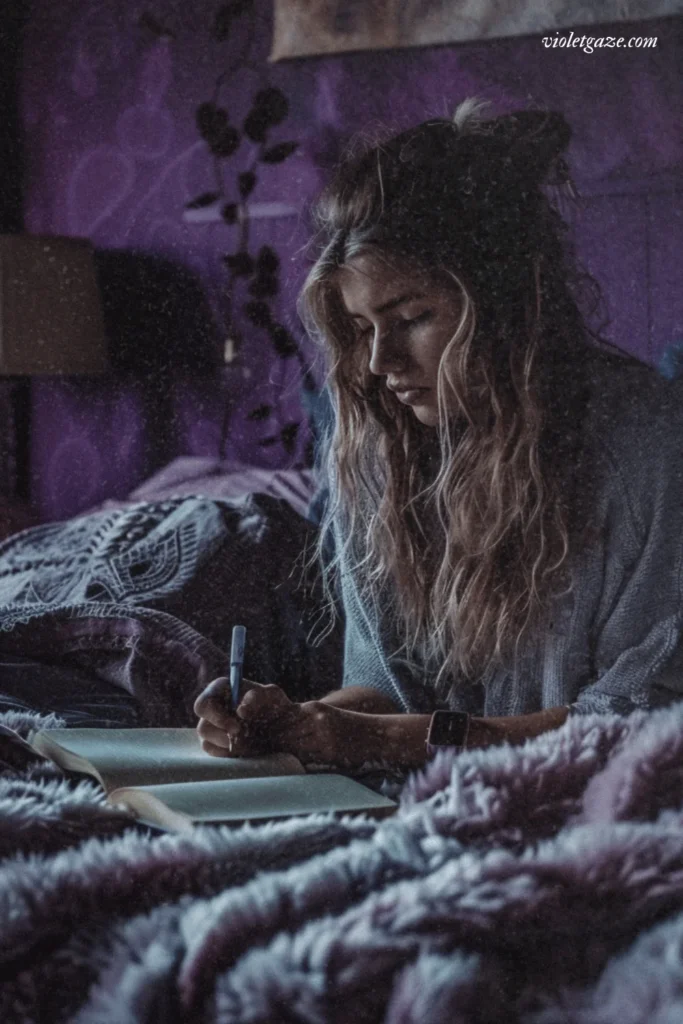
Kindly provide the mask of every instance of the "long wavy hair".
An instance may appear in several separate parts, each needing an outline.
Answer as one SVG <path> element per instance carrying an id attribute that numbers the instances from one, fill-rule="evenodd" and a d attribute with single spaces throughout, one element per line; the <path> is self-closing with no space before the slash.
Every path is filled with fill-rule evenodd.
<path id="1" fill-rule="evenodd" d="M 438 697 L 467 680 L 481 679 L 515 653 L 523 637 L 541 621 L 551 595 L 570 586 L 567 565 L 571 548 L 584 542 L 589 520 L 591 472 L 580 429 L 589 392 L 583 366 L 590 341 L 604 341 L 580 313 L 581 302 L 599 309 L 600 297 L 595 281 L 577 267 L 564 221 L 544 186 L 558 186 L 557 197 L 573 191 L 564 155 L 571 129 L 560 114 L 530 110 L 486 120 L 476 100 L 460 104 L 453 120 L 435 119 L 348 155 L 314 208 L 318 254 L 299 300 L 302 319 L 326 352 L 335 420 L 324 457 L 331 492 L 320 534 L 320 554 L 334 525 L 337 543 L 334 558 L 324 560 L 328 596 L 338 569 L 352 573 L 363 600 L 393 621 L 399 654 L 433 681 Z M 370 371 L 368 345 L 359 345 L 339 293 L 338 270 L 363 254 L 404 269 L 450 276 L 463 297 L 461 321 L 443 354 L 438 373 L 438 430 L 424 427 Z"/>

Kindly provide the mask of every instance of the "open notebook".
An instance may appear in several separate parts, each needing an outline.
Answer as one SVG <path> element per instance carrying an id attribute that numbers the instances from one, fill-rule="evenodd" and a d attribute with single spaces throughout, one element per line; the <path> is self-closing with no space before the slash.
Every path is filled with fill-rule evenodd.
<path id="1" fill-rule="evenodd" d="M 139 819 L 176 831 L 188 831 L 197 823 L 236 823 L 267 820 L 316 812 L 389 814 L 396 808 L 395 802 L 340 774 L 307 774 L 301 763 L 290 754 L 275 754 L 251 758 L 217 758 L 204 753 L 195 729 L 103 729 L 71 728 L 36 732 L 29 737 L 32 749 L 66 770 L 91 776 L 103 786 L 109 803 L 126 805 Z"/>

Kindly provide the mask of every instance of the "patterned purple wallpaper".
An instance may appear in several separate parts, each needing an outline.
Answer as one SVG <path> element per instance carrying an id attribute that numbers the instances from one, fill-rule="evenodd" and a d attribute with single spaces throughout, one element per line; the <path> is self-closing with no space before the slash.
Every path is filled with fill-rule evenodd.
<path id="1" fill-rule="evenodd" d="M 218 220 L 189 224 L 183 215 L 186 202 L 212 187 L 212 162 L 195 126 L 195 109 L 212 95 L 218 75 L 249 50 L 249 25 L 240 23 L 223 43 L 213 41 L 209 30 L 220 2 L 165 0 L 35 0 L 26 40 L 22 86 L 27 166 L 26 230 L 87 236 L 102 253 L 121 252 L 130 260 L 156 258 L 195 281 L 206 312 L 189 324 L 172 309 L 176 285 L 146 293 L 143 281 L 135 296 L 122 291 L 111 343 L 137 355 L 137 372 L 95 381 L 34 382 L 33 390 L 33 496 L 43 518 L 64 518 L 105 498 L 124 495 L 146 475 L 176 454 L 215 454 L 228 415 L 228 456 L 264 466 L 283 466 L 303 457 L 304 433 L 292 457 L 278 445 L 263 448 L 258 442 L 289 420 L 300 418 L 298 364 L 277 359 L 266 332 L 247 325 L 241 357 L 221 372 L 196 371 L 208 348 L 221 350 L 225 339 L 226 275 L 221 256 L 235 249 L 237 228 Z M 490 99 L 496 112 L 531 103 L 563 110 L 576 128 L 571 156 L 581 188 L 590 197 L 577 236 L 590 268 L 600 271 L 612 314 L 612 336 L 625 347 L 652 361 L 683 331 L 683 303 L 671 264 L 683 247 L 683 215 L 678 180 L 683 162 L 682 20 L 667 19 L 620 26 L 618 34 L 658 36 L 656 49 L 584 52 L 580 49 L 544 49 L 536 36 L 446 47 L 358 54 L 270 64 L 271 3 L 256 0 L 249 65 L 227 79 L 219 97 L 234 124 L 244 120 L 254 93 L 268 85 L 279 86 L 290 99 L 290 118 L 273 132 L 272 141 L 297 139 L 300 148 L 285 164 L 264 167 L 253 200 L 259 203 L 282 203 L 300 212 L 253 222 L 253 245 L 271 244 L 282 258 L 282 289 L 276 305 L 280 320 L 301 338 L 293 305 L 304 268 L 305 210 L 347 138 L 374 121 L 400 126 L 432 114 L 442 115 L 471 93 Z M 261 403 L 274 408 L 269 421 L 249 421 L 248 412 Z M 111 271 L 105 280 L 115 306 L 119 278 Z M 236 154 L 235 170 L 248 165 L 247 145 Z M 149 28 L 150 22 L 166 29 L 166 39 Z"/>

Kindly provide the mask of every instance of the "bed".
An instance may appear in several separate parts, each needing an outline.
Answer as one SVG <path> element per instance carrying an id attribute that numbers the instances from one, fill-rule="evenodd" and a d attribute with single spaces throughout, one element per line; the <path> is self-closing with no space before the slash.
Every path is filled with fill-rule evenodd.
<path id="1" fill-rule="evenodd" d="M 559 730 L 516 748 L 441 754 L 405 785 L 398 813 L 382 822 L 322 815 L 236 830 L 203 827 L 186 836 L 146 836 L 117 809 L 106 808 L 93 784 L 68 781 L 40 761 L 29 765 L 7 737 L 0 737 L 0 854 L 2 861 L 0 952 L 0 1018 L 3 1022 L 70 1021 L 85 1024 L 191 1021 L 251 1024 L 385 1022 L 392 1024 L 480 1024 L 484 1022 L 640 1024 L 683 1020 L 683 711 L 678 707 L 625 719 L 612 716 L 575 717 Z M 15 712 L 4 715 L 4 723 L 25 731 L 35 720 Z"/>
<path id="2" fill-rule="evenodd" d="M 225 671 L 229 630 L 237 617 L 249 628 L 247 675 L 283 685 L 296 700 L 338 686 L 342 647 L 339 627 L 315 647 L 309 642 L 320 615 L 319 579 L 298 558 L 315 540 L 315 525 L 304 516 L 315 486 L 311 473 L 264 471 L 208 459 L 178 459 L 122 502 L 109 502 L 69 521 L 38 526 L 0 544 L 0 657 L 4 695 L 0 718 L 0 1021 L 90 1024 L 186 1021 L 253 1024 L 520 1022 L 527 1024 L 634 1024 L 683 1020 L 683 704 L 645 715 L 577 717 L 523 747 L 441 754 L 402 785 L 398 813 L 384 821 L 323 815 L 240 829 L 198 827 L 189 836 L 154 835 L 105 802 L 95 784 L 69 777 L 24 751 L 11 734 L 53 724 L 194 724 L 192 702 L 206 681 Z"/>

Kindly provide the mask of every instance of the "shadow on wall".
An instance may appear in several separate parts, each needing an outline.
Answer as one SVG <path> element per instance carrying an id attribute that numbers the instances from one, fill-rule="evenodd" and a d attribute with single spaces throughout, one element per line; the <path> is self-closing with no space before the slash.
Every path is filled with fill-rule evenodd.
<path id="1" fill-rule="evenodd" d="M 173 387 L 182 378 L 208 378 L 215 381 L 223 367 L 216 324 L 200 281 L 188 270 L 161 257 L 129 250 L 98 250 L 95 255 L 102 296 L 104 320 L 112 375 L 117 379 L 118 388 L 134 390 L 139 400 L 146 439 L 146 450 L 136 475 L 143 476 L 163 465 L 177 454 L 177 436 Z"/>
<path id="2" fill-rule="evenodd" d="M 222 364 L 218 343 L 218 331 L 203 289 L 193 274 L 164 258 L 126 250 L 95 251 L 101 291 L 111 371 L 103 376 L 33 379 L 32 388 L 31 498 L 42 521 L 68 518 L 106 499 L 122 497 L 177 455 L 182 431 L 177 419 L 176 392 L 187 381 L 197 381 L 200 392 L 221 394 Z"/>
<path id="3" fill-rule="evenodd" d="M 105 323 L 112 371 L 120 376 L 170 375 L 174 373 L 213 374 L 221 368 L 222 362 L 217 328 L 203 289 L 198 279 L 188 270 L 161 257 L 128 250 L 98 250 L 95 255 L 102 297 Z"/>

